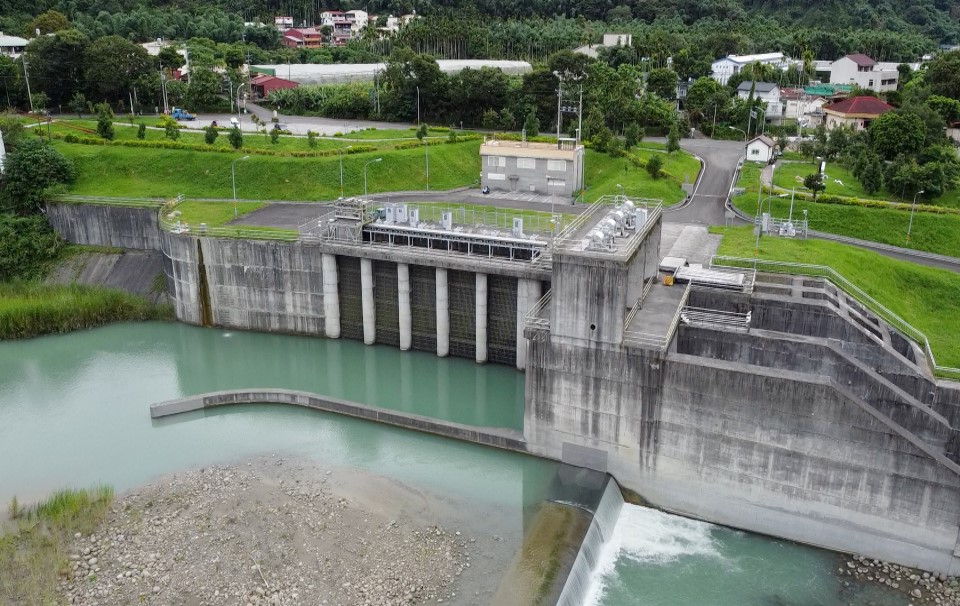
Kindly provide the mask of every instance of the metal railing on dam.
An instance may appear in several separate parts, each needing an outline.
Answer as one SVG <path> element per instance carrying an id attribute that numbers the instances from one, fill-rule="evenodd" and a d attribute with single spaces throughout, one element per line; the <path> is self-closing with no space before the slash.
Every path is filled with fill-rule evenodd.
<path id="1" fill-rule="evenodd" d="M 960 368 L 947 367 L 938 365 L 927 336 L 831 267 L 827 266 L 724 256 L 716 256 L 711 259 L 711 266 L 751 268 L 758 272 L 788 274 L 821 278 L 825 279 L 858 303 L 862 305 L 909 339 L 915 342 L 922 350 L 932 372 L 938 376 L 945 378 L 960 379 Z"/>

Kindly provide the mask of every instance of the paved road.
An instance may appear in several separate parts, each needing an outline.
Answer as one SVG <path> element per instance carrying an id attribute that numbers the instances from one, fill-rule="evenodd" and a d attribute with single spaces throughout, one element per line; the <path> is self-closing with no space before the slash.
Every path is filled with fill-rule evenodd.
<path id="1" fill-rule="evenodd" d="M 279 120 L 287 124 L 289 129 L 293 134 L 306 135 L 308 130 L 312 130 L 323 136 L 331 136 L 338 132 L 345 133 L 372 127 L 380 129 L 398 129 L 409 128 L 412 124 L 395 123 L 355 120 L 343 120 L 303 116 L 292 116 L 280 115 Z M 216 121 L 219 126 L 229 126 L 230 119 L 238 115 L 234 114 L 200 114 L 195 121 L 180 123 L 192 128 L 202 128 L 208 126 L 212 121 Z M 272 119 L 272 110 L 247 102 L 247 110 L 268 122 Z M 254 131 L 256 127 L 251 120 L 251 114 L 241 114 L 241 131 Z"/>
<path id="2" fill-rule="evenodd" d="M 665 213 L 663 221 L 668 222 L 704 225 L 725 225 L 725 204 L 731 185 L 738 161 L 743 152 L 743 143 L 735 141 L 715 141 L 697 138 L 683 140 L 680 145 L 684 150 L 697 155 L 704 161 L 705 167 L 694 195 L 689 202 L 681 209 Z M 743 224 L 738 220 L 737 224 Z"/>

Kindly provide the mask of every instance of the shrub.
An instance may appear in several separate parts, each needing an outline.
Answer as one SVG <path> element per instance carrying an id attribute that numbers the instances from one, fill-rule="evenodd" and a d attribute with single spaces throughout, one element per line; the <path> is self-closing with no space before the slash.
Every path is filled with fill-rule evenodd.
<path id="1" fill-rule="evenodd" d="M 659 154 L 654 153 L 648 160 L 645 167 L 648 174 L 655 179 L 658 179 L 661 175 L 663 162 Z"/>
<path id="2" fill-rule="evenodd" d="M 138 127 L 137 134 L 137 139 L 141 140 L 145 140 L 146 132 L 146 127 L 145 123 L 140 123 Z"/>
<path id="3" fill-rule="evenodd" d="M 275 145 L 277 144 L 279 140 L 280 132 L 278 129 L 272 129 L 270 133 L 270 138 L 271 144 Z"/>
<path id="4" fill-rule="evenodd" d="M 318 135 L 319 134 L 311 130 L 308 130 L 307 135 L 307 144 L 310 149 L 316 149 L 318 144 L 317 139 Z"/>
<path id="5" fill-rule="evenodd" d="M 179 130 L 179 126 L 174 122 L 172 123 L 168 123 L 165 127 L 165 135 L 167 139 L 174 141 L 178 139 L 180 134 Z"/>
<path id="6" fill-rule="evenodd" d="M 0 212 L 0 282 L 20 279 L 27 280 L 43 275 L 51 262 L 58 258 L 66 243 L 56 235 L 42 215 L 35 215 L 22 217 Z"/>
<path id="7" fill-rule="evenodd" d="M 97 134 L 102 138 L 106 140 L 112 140 L 114 137 L 114 130 L 112 122 L 113 113 L 109 105 L 105 103 L 96 104 L 97 117 Z"/>
<path id="8" fill-rule="evenodd" d="M 41 140 L 32 139 L 22 141 L 12 153 L 7 156 L 4 173 L 0 179 L 0 210 L 25 214 L 36 212 L 42 203 L 46 190 L 52 186 L 71 182 L 75 177 L 75 169 L 73 163 L 52 146 Z M 108 143 L 101 139 L 104 144 Z"/>
<path id="9" fill-rule="evenodd" d="M 243 137 L 241 132 L 238 126 L 234 126 L 231 130 L 228 136 L 228 140 L 230 144 L 233 149 L 241 149 L 243 142 Z"/>
<path id="10" fill-rule="evenodd" d="M 212 126 L 207 126 L 204 130 L 204 140 L 207 145 L 214 145 L 219 134 L 217 128 Z"/>

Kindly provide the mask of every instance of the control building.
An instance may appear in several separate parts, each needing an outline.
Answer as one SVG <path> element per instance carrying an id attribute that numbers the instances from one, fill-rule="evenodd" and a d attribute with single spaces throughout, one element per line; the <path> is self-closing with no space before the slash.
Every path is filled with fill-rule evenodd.
<path id="1" fill-rule="evenodd" d="M 490 140 L 483 143 L 480 149 L 482 167 L 481 176 L 481 185 L 494 190 L 570 196 L 583 188 L 583 167 L 584 147 L 574 139 L 561 138 L 557 144 L 516 141 Z"/>

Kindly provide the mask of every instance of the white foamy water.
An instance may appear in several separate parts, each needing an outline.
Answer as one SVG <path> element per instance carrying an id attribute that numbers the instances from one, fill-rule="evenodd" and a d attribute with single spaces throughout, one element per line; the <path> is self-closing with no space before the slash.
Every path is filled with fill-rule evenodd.
<path id="1" fill-rule="evenodd" d="M 616 562 L 622 557 L 628 558 L 641 565 L 662 565 L 674 561 L 683 556 L 712 557 L 721 557 L 719 549 L 711 534 L 714 527 L 710 524 L 673 515 L 652 509 L 625 503 L 610 538 L 604 545 L 599 557 L 592 581 L 584 602 L 585 606 L 600 606 L 606 583 L 615 573 Z"/>

